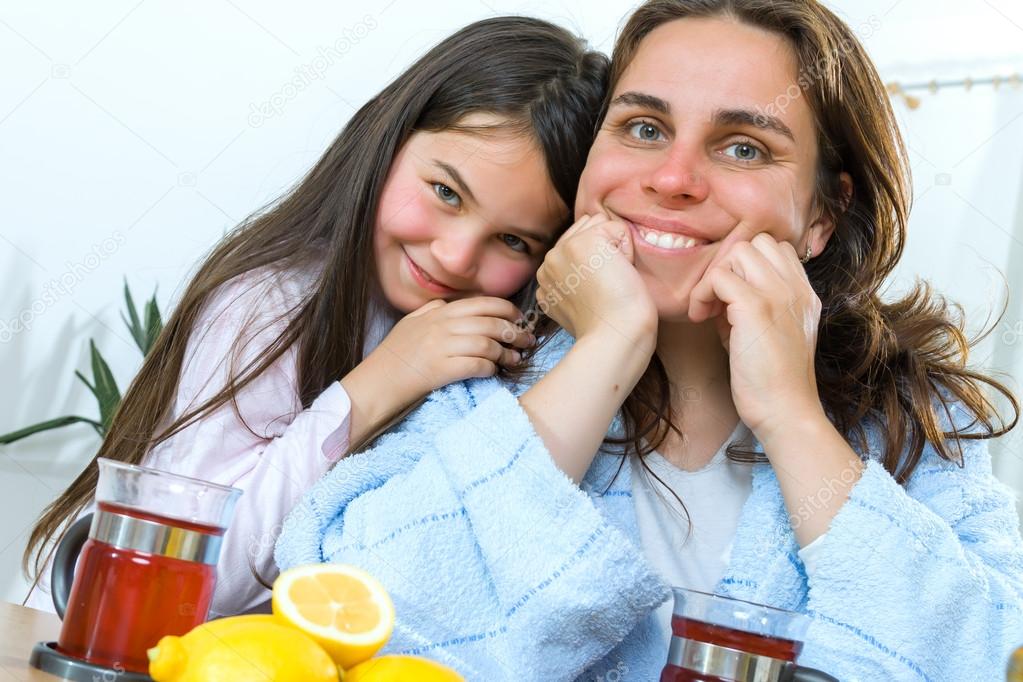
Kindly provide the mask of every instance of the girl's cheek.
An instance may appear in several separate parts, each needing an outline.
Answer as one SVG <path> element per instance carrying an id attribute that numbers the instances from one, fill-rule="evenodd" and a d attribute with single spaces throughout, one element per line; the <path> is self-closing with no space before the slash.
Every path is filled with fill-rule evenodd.
<path id="1" fill-rule="evenodd" d="M 396 187 L 384 197 L 381 203 L 381 229 L 389 235 L 403 240 L 414 241 L 428 239 L 432 232 L 433 214 L 434 210 L 426 196 L 416 187 Z"/>
<path id="2" fill-rule="evenodd" d="M 487 295 L 504 298 L 510 297 L 516 293 L 535 275 L 536 269 L 531 262 L 514 263 L 502 258 L 502 263 L 487 262 L 482 265 L 479 278 L 482 291 Z"/>

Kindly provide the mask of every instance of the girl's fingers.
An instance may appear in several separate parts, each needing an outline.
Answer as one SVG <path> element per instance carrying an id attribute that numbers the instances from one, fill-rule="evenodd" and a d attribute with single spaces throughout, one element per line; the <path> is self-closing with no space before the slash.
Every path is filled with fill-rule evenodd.
<path id="1" fill-rule="evenodd" d="M 453 301 L 447 304 L 445 312 L 449 317 L 491 317 L 500 318 L 516 324 L 523 320 L 524 316 L 516 305 L 505 299 L 486 296 L 479 296 Z"/>
<path id="2" fill-rule="evenodd" d="M 453 333 L 460 335 L 485 336 L 504 344 L 522 348 L 528 348 L 535 344 L 535 338 L 529 330 L 501 318 L 485 317 L 474 317 L 457 320 L 453 322 L 450 328 Z"/>
<path id="3" fill-rule="evenodd" d="M 497 363 L 498 364 L 504 367 L 514 367 L 520 364 L 522 357 L 520 352 L 513 349 L 504 348 Z"/>
<path id="4" fill-rule="evenodd" d="M 481 358 L 496 363 L 506 360 L 511 360 L 520 357 L 517 351 L 506 348 L 497 341 L 486 336 L 475 335 L 459 336 L 451 337 L 447 350 L 447 356 L 454 357 Z"/>

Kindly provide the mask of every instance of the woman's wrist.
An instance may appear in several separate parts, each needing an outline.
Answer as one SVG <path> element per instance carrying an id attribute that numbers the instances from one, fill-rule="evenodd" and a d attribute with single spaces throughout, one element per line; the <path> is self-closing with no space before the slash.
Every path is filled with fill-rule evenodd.
<path id="1" fill-rule="evenodd" d="M 792 442 L 805 444 L 836 431 L 821 405 L 810 405 L 804 408 L 798 408 L 790 402 L 781 401 L 787 408 L 784 413 L 775 418 L 767 419 L 760 427 L 752 427 L 755 436 L 767 452 L 776 451 L 784 452 Z"/>
<path id="2" fill-rule="evenodd" d="M 570 352 L 579 355 L 586 355 L 594 367 L 601 366 L 606 367 L 608 371 L 604 373 L 605 378 L 624 389 L 626 395 L 630 392 L 646 370 L 656 347 L 656 337 L 652 334 L 647 337 L 636 333 L 625 334 L 608 326 L 592 332 L 577 339 Z"/>

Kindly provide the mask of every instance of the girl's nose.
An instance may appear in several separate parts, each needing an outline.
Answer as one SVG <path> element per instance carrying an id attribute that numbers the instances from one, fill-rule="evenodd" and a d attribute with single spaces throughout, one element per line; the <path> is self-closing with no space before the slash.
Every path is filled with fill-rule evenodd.
<path id="1" fill-rule="evenodd" d="M 461 232 L 453 232 L 446 235 L 437 237 L 431 244 L 431 253 L 441 267 L 449 274 L 460 279 L 467 279 L 473 277 L 476 273 L 481 252 L 480 240 L 474 236 Z"/>

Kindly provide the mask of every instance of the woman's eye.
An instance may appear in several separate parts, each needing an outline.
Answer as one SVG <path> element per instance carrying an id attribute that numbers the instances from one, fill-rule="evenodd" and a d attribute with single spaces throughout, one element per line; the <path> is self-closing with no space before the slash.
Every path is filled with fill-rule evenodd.
<path id="1" fill-rule="evenodd" d="M 660 129 L 650 122 L 641 121 L 633 123 L 629 127 L 629 133 L 634 137 L 643 141 L 650 141 L 648 142 L 658 141 L 662 136 Z"/>
<path id="2" fill-rule="evenodd" d="M 741 162 L 752 162 L 762 160 L 766 154 L 756 146 L 747 142 L 740 142 L 729 145 L 725 149 L 725 154 Z M 731 154 L 728 150 L 732 150 Z"/>
<path id="3" fill-rule="evenodd" d="M 431 183 L 435 193 L 445 203 L 453 207 L 458 208 L 461 206 L 461 199 L 457 192 L 452 189 L 443 183 L 436 182 Z"/>
<path id="4" fill-rule="evenodd" d="M 519 237 L 511 234 L 505 234 L 500 236 L 504 243 L 511 248 L 516 251 L 524 253 L 529 253 L 529 248 L 527 243 Z"/>

